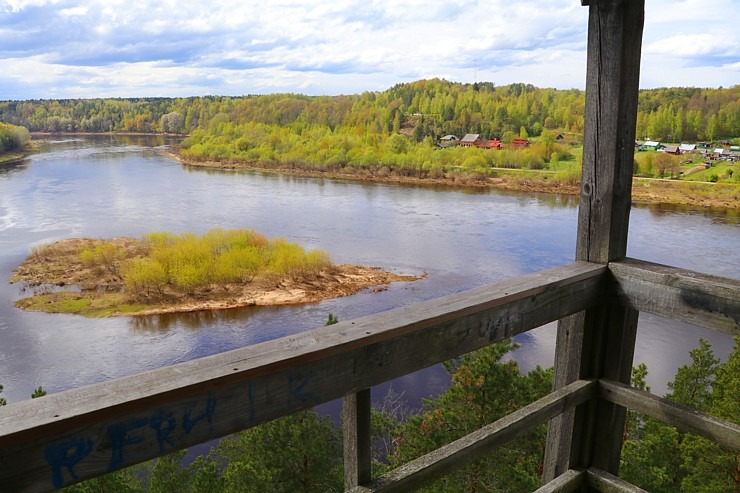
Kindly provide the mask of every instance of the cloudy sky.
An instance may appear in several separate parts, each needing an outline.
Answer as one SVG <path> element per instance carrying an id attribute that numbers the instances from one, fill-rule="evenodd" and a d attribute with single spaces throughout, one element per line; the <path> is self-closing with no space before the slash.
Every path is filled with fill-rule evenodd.
<path id="1" fill-rule="evenodd" d="M 312 95 L 332 95 L 384 90 L 397 83 L 437 77 L 459 82 L 490 81 L 500 85 L 516 82 L 559 88 L 584 88 L 587 10 L 576 0 L 217 0 L 213 2 L 184 0 L 0 0 L 0 100 L 14 99 L 264 94 L 278 92 L 295 92 Z M 647 0 L 640 87 L 683 86 L 718 87 L 740 84 L 740 0 Z"/>

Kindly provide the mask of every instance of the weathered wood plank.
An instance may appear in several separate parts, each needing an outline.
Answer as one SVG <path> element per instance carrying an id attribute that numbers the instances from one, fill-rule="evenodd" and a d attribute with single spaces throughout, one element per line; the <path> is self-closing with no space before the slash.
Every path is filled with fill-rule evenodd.
<path id="1" fill-rule="evenodd" d="M 589 486 L 602 493 L 648 493 L 647 491 L 623 480 L 618 477 L 600 469 L 593 467 L 589 467 L 586 472 L 586 480 Z"/>
<path id="2" fill-rule="evenodd" d="M 644 0 L 591 0 L 585 3 L 589 8 L 584 145 L 576 259 L 605 263 L 624 257 L 626 253 L 631 197 L 633 154 L 636 120 L 642 33 L 644 18 Z M 558 327 L 558 344 L 556 348 L 555 381 L 557 386 L 579 378 L 601 377 L 604 369 L 614 373 L 614 378 L 621 379 L 625 367 L 631 366 L 637 314 L 634 309 L 602 306 L 593 309 L 588 313 L 561 321 Z M 614 427 L 620 430 L 624 412 L 618 408 L 599 405 L 598 414 L 595 407 L 573 411 L 553 420 L 548 431 L 544 473 L 545 480 L 551 480 L 580 463 L 586 465 L 594 464 L 613 472 L 618 468 L 621 445 L 615 436 L 601 436 Z M 617 368 L 609 369 L 613 363 L 619 364 Z"/>
<path id="3" fill-rule="evenodd" d="M 372 442 L 371 437 L 371 389 L 365 389 L 348 395 L 343 398 L 342 410 L 344 484 L 345 490 L 349 490 L 363 483 L 370 481 L 371 477 Z"/>
<path id="4" fill-rule="evenodd" d="M 576 470 L 570 469 L 564 473 L 538 489 L 533 493 L 571 493 L 581 487 L 585 480 L 586 474 L 584 470 Z"/>
<path id="5" fill-rule="evenodd" d="M 740 426 L 670 401 L 650 393 L 638 390 L 621 383 L 607 380 L 601 380 L 599 385 L 601 398 L 651 417 L 658 419 L 681 430 L 701 436 L 725 447 L 740 451 Z"/>
<path id="6" fill-rule="evenodd" d="M 615 279 L 615 296 L 624 306 L 730 334 L 740 336 L 740 281 L 628 258 L 620 261 L 609 263 L 609 269 Z"/>
<path id="7" fill-rule="evenodd" d="M 584 309 L 598 301 L 600 280 L 607 267 L 578 261 L 570 265 L 536 273 L 492 285 L 272 341 L 136 375 L 6 406 L 0 414 L 0 484 L 14 491 L 46 491 L 209 440 L 323 403 L 457 356 Z"/>
<path id="8" fill-rule="evenodd" d="M 401 493 L 415 490 L 422 487 L 452 471 L 481 458 L 495 448 L 502 445 L 570 408 L 594 397 L 597 385 L 595 381 L 579 380 L 548 395 L 529 405 L 524 407 L 449 444 L 429 453 L 379 477 L 361 487 L 353 489 L 351 493 Z"/>

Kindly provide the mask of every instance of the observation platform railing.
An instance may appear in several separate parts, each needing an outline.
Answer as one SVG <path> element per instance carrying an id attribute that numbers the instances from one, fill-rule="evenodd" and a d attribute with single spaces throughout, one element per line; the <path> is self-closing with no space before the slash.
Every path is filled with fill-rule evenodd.
<path id="1" fill-rule="evenodd" d="M 6 491 L 47 491 L 216 438 L 344 396 L 345 467 L 347 488 L 354 492 L 410 491 L 491 452 L 493 448 L 567 410 L 601 400 L 635 410 L 734 449 L 740 449 L 740 427 L 691 410 L 617 382 L 601 379 L 580 379 L 490 425 L 380 477 L 370 478 L 369 391 L 370 387 L 607 302 L 740 336 L 740 281 L 628 259 L 606 265 L 578 262 L 449 296 L 136 375 L 10 405 L 0 411 L 0 483 Z M 599 491 L 635 491 L 614 476 L 588 464 L 576 464 L 539 491 L 571 491 L 584 482 Z"/>

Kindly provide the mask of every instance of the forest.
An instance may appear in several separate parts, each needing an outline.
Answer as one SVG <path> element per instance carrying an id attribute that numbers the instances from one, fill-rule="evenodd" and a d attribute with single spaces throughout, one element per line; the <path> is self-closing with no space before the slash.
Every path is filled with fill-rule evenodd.
<path id="1" fill-rule="evenodd" d="M 509 180 L 539 180 L 542 190 L 578 184 L 585 101 L 584 91 L 547 89 L 521 83 L 498 87 L 492 83 L 463 84 L 435 79 L 397 85 L 385 91 L 349 95 L 312 97 L 296 94 L 250 95 L 242 97 L 218 97 L 11 101 L 0 102 L 0 120 L 36 132 L 114 132 L 179 134 L 187 137 L 175 151 L 187 163 L 214 166 L 245 166 L 293 172 L 342 174 L 374 179 L 430 179 L 465 185 L 484 183 L 496 174 L 491 168 L 550 171 L 552 176 L 509 176 Z M 640 91 L 636 136 L 665 142 L 729 140 L 740 145 L 740 85 L 725 89 L 669 88 Z M 684 170 L 676 157 L 641 158 L 635 167 L 635 175 L 661 178 L 669 174 L 673 177 L 702 163 L 698 152 Z M 494 151 L 460 146 L 440 148 L 440 138 L 447 135 L 479 134 L 483 141 L 494 138 L 502 140 L 505 150 Z M 739 181 L 740 175 L 726 166 L 694 176 L 697 181 Z M 530 139 L 531 146 L 515 150 L 511 144 L 515 138 Z"/>
<path id="2" fill-rule="evenodd" d="M 503 137 L 508 132 L 538 137 L 544 129 L 580 134 L 583 130 L 584 92 L 576 89 L 558 90 L 519 83 L 498 87 L 489 81 L 471 84 L 453 83 L 439 78 L 397 85 L 383 92 L 366 92 L 356 95 L 310 97 L 296 94 L 252 95 L 241 97 L 225 97 L 215 96 L 178 98 L 0 101 L 0 121 L 25 127 L 32 132 L 156 132 L 189 133 L 197 129 L 208 131 L 227 121 L 236 126 L 249 123 L 290 128 L 297 135 L 310 128 L 357 136 L 386 136 L 411 127 L 416 142 L 428 137 L 438 138 L 446 134 L 478 133 L 485 137 Z M 637 137 L 670 142 L 740 138 L 740 86 L 717 89 L 685 88 L 665 88 L 640 91 L 637 124 Z"/>
<path id="3" fill-rule="evenodd" d="M 69 493 L 126 492 L 257 492 L 261 493 L 342 491 L 342 456 L 340 432 L 330 418 L 313 411 L 305 411 L 243 431 L 222 440 L 206 454 L 187 461 L 182 451 L 66 488 Z M 523 374 L 517 363 L 507 356 L 518 347 L 508 339 L 444 364 L 451 377 L 451 386 L 437 397 L 425 399 L 420 410 L 411 411 L 392 390 L 372 411 L 373 475 L 381 474 L 469 433 L 547 394 L 552 386 L 552 371 L 538 368 Z M 625 425 L 620 474 L 625 479 L 653 493 L 735 493 L 740 487 L 740 453 L 719 446 L 710 441 L 678 430 L 657 420 L 629 412 Z M 544 425 L 501 447 L 492 455 L 445 477 L 420 491 L 447 492 L 505 491 L 509 493 L 530 492 L 539 487 L 546 431 Z M 680 367 L 668 387 L 668 399 L 740 425 L 740 338 L 735 338 L 734 349 L 724 362 L 716 358 L 710 344 L 703 339 L 690 353 L 690 362 Z M 632 385 L 649 392 L 647 382 L 648 368 L 643 362 L 632 370 Z M 46 393 L 39 387 L 33 397 L 42 397 Z M 330 313 L 328 325 L 338 320 Z"/>

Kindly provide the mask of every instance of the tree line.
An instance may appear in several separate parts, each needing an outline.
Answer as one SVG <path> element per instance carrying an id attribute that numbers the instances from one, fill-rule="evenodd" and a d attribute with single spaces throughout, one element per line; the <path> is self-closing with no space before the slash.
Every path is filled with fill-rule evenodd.
<path id="1" fill-rule="evenodd" d="M 229 121 L 236 125 L 251 123 L 281 126 L 297 126 L 297 132 L 305 125 L 318 125 L 332 131 L 340 129 L 355 135 L 389 135 L 410 127 L 417 142 L 428 136 L 436 138 L 446 134 L 478 133 L 485 137 L 500 137 L 507 132 L 537 136 L 545 129 L 582 134 L 584 122 L 585 92 L 577 89 L 559 90 L 518 83 L 502 86 L 487 82 L 468 84 L 454 83 L 439 78 L 395 85 L 386 91 L 349 95 L 312 97 L 296 94 L 251 95 L 241 97 L 140 98 L 136 99 L 59 99 L 0 102 L 0 121 L 25 127 L 31 131 L 56 132 L 158 132 L 189 133 L 197 128 L 206 129 L 223 121 Z M 685 88 L 664 88 L 639 91 L 637 135 L 655 140 L 710 140 L 740 136 L 740 86 L 717 89 Z"/>

